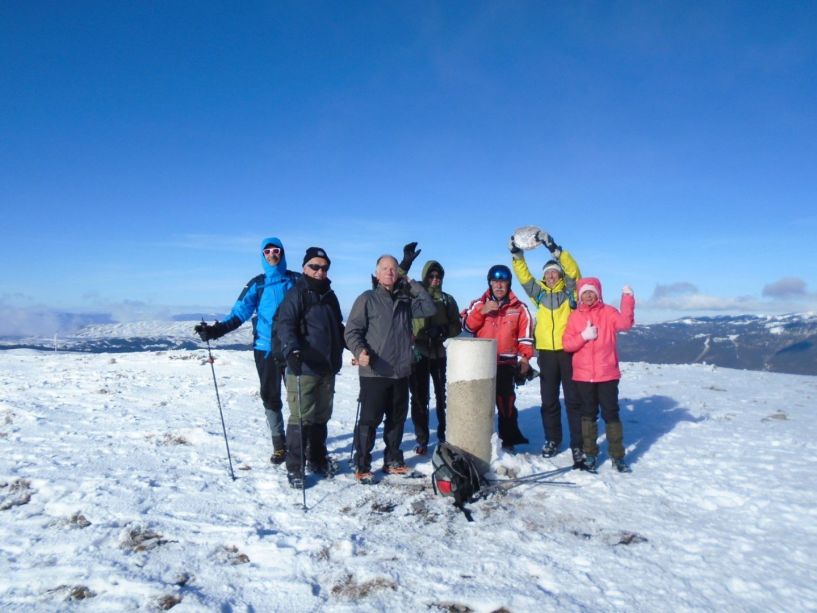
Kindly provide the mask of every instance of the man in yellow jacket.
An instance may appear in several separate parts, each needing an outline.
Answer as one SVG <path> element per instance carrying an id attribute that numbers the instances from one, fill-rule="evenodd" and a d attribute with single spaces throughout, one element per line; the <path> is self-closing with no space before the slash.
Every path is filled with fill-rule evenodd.
<path id="1" fill-rule="evenodd" d="M 539 231 L 536 236 L 537 240 L 549 250 L 553 257 L 543 266 L 543 279 L 536 280 L 529 270 L 522 250 L 511 240 L 509 246 L 513 260 L 513 269 L 523 288 L 536 306 L 535 346 L 538 352 L 538 365 L 540 373 L 541 413 L 545 436 L 545 444 L 542 451 L 543 457 L 552 457 L 558 453 L 562 440 L 561 407 L 559 400 L 559 387 L 561 383 L 565 401 L 574 467 L 583 461 L 580 407 L 581 403 L 572 376 L 572 354 L 564 352 L 562 339 L 571 311 L 576 308 L 576 281 L 580 276 L 579 266 L 569 252 L 562 249 L 547 232 Z"/>

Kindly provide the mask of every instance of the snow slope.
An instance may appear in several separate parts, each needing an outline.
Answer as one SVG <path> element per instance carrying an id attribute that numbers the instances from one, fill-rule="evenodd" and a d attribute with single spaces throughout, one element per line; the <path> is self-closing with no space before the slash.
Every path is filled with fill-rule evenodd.
<path id="1" fill-rule="evenodd" d="M 568 451 L 549 461 L 536 454 L 543 443 L 537 385 L 519 389 L 520 422 L 532 445 L 513 456 L 495 448 L 493 478 L 529 477 L 493 487 L 469 507 L 474 522 L 431 492 L 430 480 L 389 477 L 370 487 L 355 484 L 347 466 L 358 386 L 354 367 L 345 367 L 338 379 L 329 445 L 344 469 L 333 481 L 310 480 L 305 513 L 299 493 L 286 486 L 285 472 L 269 464 L 270 449 L 251 351 L 217 350 L 215 363 L 237 480 L 231 481 L 211 375 L 204 351 L 80 354 L 9 350 L 0 353 L 0 608 L 21 611 L 150 609 L 245 611 L 498 611 L 817 610 L 817 480 L 814 469 L 817 378 L 692 366 L 625 364 L 621 388 L 623 421 L 632 475 L 613 474 L 607 458 L 598 476 L 580 472 L 548 473 L 569 464 Z M 409 421 L 404 446 L 409 464 L 429 475 L 431 461 L 411 455 L 414 441 Z M 378 443 L 375 467 L 382 458 L 382 443 Z"/>

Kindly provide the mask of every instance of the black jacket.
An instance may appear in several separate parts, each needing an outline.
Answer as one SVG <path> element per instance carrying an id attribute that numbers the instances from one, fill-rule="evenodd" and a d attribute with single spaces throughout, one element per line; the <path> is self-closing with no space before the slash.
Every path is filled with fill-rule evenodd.
<path id="1" fill-rule="evenodd" d="M 328 281 L 323 291 L 314 290 L 314 281 L 304 276 L 299 279 L 294 286 L 286 295 L 279 309 L 276 326 L 276 333 L 279 337 L 283 356 L 287 357 L 295 350 L 301 351 L 304 375 L 322 376 L 328 374 L 337 374 L 342 367 L 342 355 L 344 347 L 344 330 L 343 319 L 337 298 Z"/>

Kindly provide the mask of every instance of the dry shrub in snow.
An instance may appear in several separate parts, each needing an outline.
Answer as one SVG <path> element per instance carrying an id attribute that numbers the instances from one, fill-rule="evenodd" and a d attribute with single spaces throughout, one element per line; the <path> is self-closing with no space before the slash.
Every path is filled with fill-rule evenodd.
<path id="1" fill-rule="evenodd" d="M 72 587 L 66 599 L 70 601 L 73 600 L 82 600 L 95 597 L 96 593 L 86 586 L 82 585 L 79 585 Z"/>
<path id="2" fill-rule="evenodd" d="M 76 512 L 70 517 L 68 521 L 68 525 L 72 527 L 83 528 L 90 526 L 91 522 L 82 514 L 80 512 Z"/>
<path id="3" fill-rule="evenodd" d="M 648 541 L 648 539 L 638 534 L 633 532 L 629 532 L 625 531 L 625 532 L 620 533 L 618 540 L 614 545 L 628 545 L 646 542 Z"/>
<path id="4" fill-rule="evenodd" d="M 250 561 L 249 557 L 246 554 L 239 552 L 238 547 L 234 546 L 223 546 L 218 555 L 224 561 L 234 565 L 249 563 Z"/>
<path id="5" fill-rule="evenodd" d="M 161 610 L 168 610 L 181 603 L 182 599 L 180 596 L 173 594 L 169 594 L 163 596 L 158 600 L 157 605 Z"/>
<path id="6" fill-rule="evenodd" d="M 443 602 L 435 603 L 437 602 L 429 604 L 429 609 L 442 611 L 450 613 L 473 613 L 474 610 L 468 606 L 463 604 L 447 602 Z"/>
<path id="7" fill-rule="evenodd" d="M 183 445 L 190 446 L 191 444 L 187 439 L 180 435 L 174 435 L 169 433 L 165 433 L 162 438 L 158 440 L 157 444 L 161 446 L 170 446 Z"/>
<path id="8" fill-rule="evenodd" d="M 0 511 L 7 510 L 15 506 L 20 506 L 26 504 L 30 501 L 33 491 L 31 487 L 30 481 L 23 479 L 18 479 L 10 485 L 6 483 L 0 485 Z"/>
<path id="9" fill-rule="evenodd" d="M 363 598 L 376 591 L 387 589 L 396 590 L 397 588 L 396 584 L 389 579 L 383 578 L 377 578 L 361 583 L 357 583 L 352 575 L 348 574 L 338 583 L 331 588 L 332 595 L 341 598 L 352 600 Z"/>
<path id="10" fill-rule="evenodd" d="M 86 586 L 84 585 L 69 586 L 65 585 L 61 585 L 55 588 L 46 591 L 51 594 L 57 593 L 66 592 L 65 599 L 67 601 L 76 601 L 83 600 L 95 597 L 96 593 Z"/>
<path id="11" fill-rule="evenodd" d="M 162 538 L 162 535 L 142 526 L 137 525 L 126 529 L 121 538 L 120 548 L 136 552 L 146 551 L 151 550 L 158 546 L 168 543 L 169 541 Z"/>

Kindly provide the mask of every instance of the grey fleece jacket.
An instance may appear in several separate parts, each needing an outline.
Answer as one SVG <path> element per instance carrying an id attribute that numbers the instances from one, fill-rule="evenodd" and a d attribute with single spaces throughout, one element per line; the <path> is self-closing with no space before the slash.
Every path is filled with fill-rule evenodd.
<path id="1" fill-rule="evenodd" d="M 422 285 L 415 281 L 410 281 L 408 289 L 404 287 L 390 291 L 379 285 L 374 289 L 363 292 L 356 300 L 347 319 L 345 334 L 346 344 L 356 358 L 366 348 L 370 356 L 370 366 L 359 366 L 359 376 L 364 377 L 380 377 L 397 379 L 409 376 L 413 359 L 412 347 L 413 343 L 412 319 L 418 317 L 428 317 L 436 313 L 436 305 Z"/>

